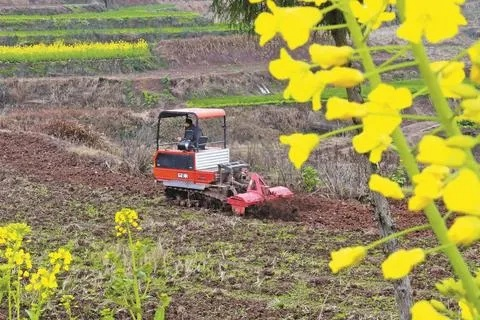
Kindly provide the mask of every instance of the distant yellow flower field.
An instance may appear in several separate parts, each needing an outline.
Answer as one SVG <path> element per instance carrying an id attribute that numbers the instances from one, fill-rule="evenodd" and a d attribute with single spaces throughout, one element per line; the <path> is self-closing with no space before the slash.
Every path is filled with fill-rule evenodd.
<path id="1" fill-rule="evenodd" d="M 81 43 L 69 45 L 62 42 L 57 42 L 53 44 L 39 44 L 27 46 L 0 46 L 0 62 L 30 62 L 47 61 L 80 60 L 108 59 L 117 58 L 140 57 L 147 57 L 151 55 L 148 44 L 145 40 L 141 40 L 135 43 L 131 43 L 123 41 L 106 43 Z"/>

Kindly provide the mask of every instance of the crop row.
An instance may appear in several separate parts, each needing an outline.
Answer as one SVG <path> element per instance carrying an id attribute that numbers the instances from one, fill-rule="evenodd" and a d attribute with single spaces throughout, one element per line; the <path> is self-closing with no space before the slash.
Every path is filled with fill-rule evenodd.
<path id="1" fill-rule="evenodd" d="M 9 31 L 24 30 L 67 29 L 85 29 L 140 27 L 178 26 L 185 25 L 206 25 L 211 21 L 194 12 L 184 11 L 180 11 L 169 7 L 166 9 L 154 9 L 158 6 L 143 6 L 133 10 L 122 9 L 96 12 L 64 13 L 53 15 L 0 15 L 0 29 Z"/>
<path id="2" fill-rule="evenodd" d="M 198 16 L 198 14 L 194 12 L 176 10 L 174 6 L 170 5 L 152 5 L 148 6 L 125 7 L 120 9 L 97 12 L 93 12 L 89 11 L 85 12 L 80 12 L 66 13 L 51 15 L 21 15 L 17 14 L 0 16 L 0 22 L 11 21 L 24 21 L 47 20 L 52 19 L 56 20 L 97 19 L 117 19 L 140 18 L 165 17 L 174 16 L 178 17 L 183 16 Z"/>
<path id="3" fill-rule="evenodd" d="M 0 62 L 28 62 L 72 60 L 70 59 L 81 60 L 121 58 L 144 57 L 152 56 L 148 44 L 143 40 L 134 43 L 124 42 L 124 41 L 105 43 L 81 43 L 69 45 L 62 42 L 58 42 L 49 45 L 45 44 L 40 44 L 28 46 L 0 46 Z"/>
<path id="4" fill-rule="evenodd" d="M 245 95 L 233 96 L 205 97 L 199 98 L 193 98 L 186 102 L 188 107 L 212 108 L 225 107 L 248 106 L 271 105 L 272 103 L 276 105 L 298 103 L 293 100 L 288 100 L 284 99 L 282 94 L 276 93 L 278 94 L 243 96 Z M 395 81 L 391 84 L 397 87 L 408 87 L 413 93 L 419 91 L 423 86 L 423 82 L 418 79 L 411 79 L 413 80 Z M 333 96 L 344 98 L 346 98 L 346 93 L 344 89 L 340 88 L 326 88 L 321 96 L 325 100 Z M 363 86 L 362 91 L 364 92 L 368 92 L 367 88 Z"/>
<path id="5" fill-rule="evenodd" d="M 103 34 L 107 35 L 128 34 L 134 35 L 135 34 L 146 34 L 179 33 L 202 31 L 227 31 L 232 29 L 229 25 L 223 24 L 211 24 L 213 25 L 181 27 L 141 28 L 123 28 L 101 29 L 94 30 L 84 29 L 74 29 L 52 30 L 26 30 L 10 31 L 0 30 L 0 37 L 16 37 L 20 38 L 37 37 L 45 37 L 49 36 L 54 37 L 67 37 L 85 34 Z"/>
<path id="6" fill-rule="evenodd" d="M 200 16 L 177 16 L 173 14 L 169 16 L 158 16 L 145 18 L 143 17 L 133 17 L 122 19 L 66 19 L 62 20 L 54 19 L 32 20 L 22 20 L 2 21 L 0 18 L 0 29 L 7 32 L 15 32 L 21 30 L 57 30 L 80 29 L 94 29 L 135 28 L 181 26 L 206 25 L 211 24 L 210 20 Z"/>

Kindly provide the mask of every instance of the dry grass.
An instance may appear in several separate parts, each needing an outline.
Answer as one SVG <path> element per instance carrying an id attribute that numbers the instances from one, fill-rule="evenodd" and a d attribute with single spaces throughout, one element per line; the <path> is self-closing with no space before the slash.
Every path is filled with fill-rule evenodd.
<path id="1" fill-rule="evenodd" d="M 73 142 L 79 144 L 83 144 L 87 146 L 92 147 L 101 148 L 103 144 L 103 140 L 102 136 L 88 127 L 75 121 L 61 120 L 55 120 L 48 123 L 43 129 L 47 134 L 61 139 Z"/>
<path id="2" fill-rule="evenodd" d="M 67 106 L 96 108 L 108 105 L 109 107 L 122 106 L 126 104 L 124 95 L 125 85 L 122 81 L 111 79 L 87 77 L 75 77 L 73 78 L 42 78 L 8 79 L 2 81 L 2 85 L 5 89 L 7 102 L 10 105 L 39 107 L 37 106 L 46 106 L 51 107 L 55 106 L 62 107 Z"/>
<path id="3" fill-rule="evenodd" d="M 312 166 L 318 171 L 321 182 L 321 191 L 333 198 L 350 199 L 360 199 L 368 193 L 368 176 L 365 170 L 364 163 L 358 154 L 354 153 L 351 148 L 346 148 L 341 144 L 326 151 L 318 151 L 313 154 L 310 161 Z"/>
<path id="4" fill-rule="evenodd" d="M 198 65 L 211 65 L 242 64 L 249 63 L 254 64 L 265 63 L 270 60 L 278 57 L 279 51 L 284 45 L 279 39 L 275 39 L 266 44 L 264 47 L 259 47 L 257 36 L 239 35 L 231 36 L 208 36 L 192 39 L 178 39 L 161 41 L 155 50 L 155 54 L 165 57 L 171 66 Z M 325 43 L 329 42 L 328 38 L 324 35 L 319 33 L 315 37 L 315 42 Z M 299 49 L 293 55 L 307 57 L 308 52 L 304 49 Z"/>
<path id="5" fill-rule="evenodd" d="M 41 109 L 26 108 L 13 110 L 0 116 L 0 128 L 5 129 L 44 133 L 73 144 L 68 147 L 72 151 L 78 154 L 104 159 L 107 166 L 114 170 L 138 174 L 150 173 L 154 148 L 157 112 L 151 112 L 135 113 L 129 110 L 114 108 L 91 109 L 69 108 L 47 108 Z"/>

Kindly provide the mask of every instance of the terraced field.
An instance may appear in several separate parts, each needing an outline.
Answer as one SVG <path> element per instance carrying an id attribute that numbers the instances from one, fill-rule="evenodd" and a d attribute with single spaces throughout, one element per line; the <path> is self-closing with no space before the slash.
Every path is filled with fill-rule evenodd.
<path id="1" fill-rule="evenodd" d="M 160 56 L 155 55 L 154 49 L 158 40 L 172 38 L 185 38 L 206 35 L 225 35 L 235 33 L 234 29 L 224 24 L 217 24 L 195 12 L 179 10 L 172 4 L 154 4 L 147 6 L 135 6 L 99 11 L 90 11 L 82 7 L 74 12 L 51 14 L 35 14 L 29 15 L 12 13 L 0 16 L 0 43 L 5 46 L 0 48 L 0 64 L 3 68 L 0 74 L 4 77 L 23 76 L 36 77 L 41 76 L 115 74 L 159 69 L 165 67 Z M 114 55 L 105 53 L 106 50 L 93 50 L 87 46 L 90 42 L 92 47 L 116 43 L 120 44 L 124 41 L 131 42 L 146 41 L 150 44 L 149 54 L 145 54 L 138 50 L 133 54 L 124 54 L 125 50 L 119 50 Z M 82 45 L 84 54 L 70 55 L 63 50 L 64 55 L 48 56 L 44 53 L 49 47 L 58 49 L 59 44 L 65 44 L 65 48 Z M 33 52 L 38 43 L 51 44 L 40 50 L 43 54 L 21 54 L 21 52 Z M 71 61 L 70 71 L 64 64 L 65 59 Z M 110 64 L 104 60 L 108 58 L 114 61 Z M 14 50 L 8 49 L 14 45 Z M 89 60 L 84 62 L 78 60 Z"/>

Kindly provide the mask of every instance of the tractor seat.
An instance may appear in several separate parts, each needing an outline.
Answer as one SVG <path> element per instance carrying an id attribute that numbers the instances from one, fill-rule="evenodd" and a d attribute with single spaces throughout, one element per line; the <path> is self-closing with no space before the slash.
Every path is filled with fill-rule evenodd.
<path id="1" fill-rule="evenodd" d="M 206 136 L 200 136 L 198 142 L 198 149 L 201 150 L 205 150 L 208 139 L 208 137 Z"/>

